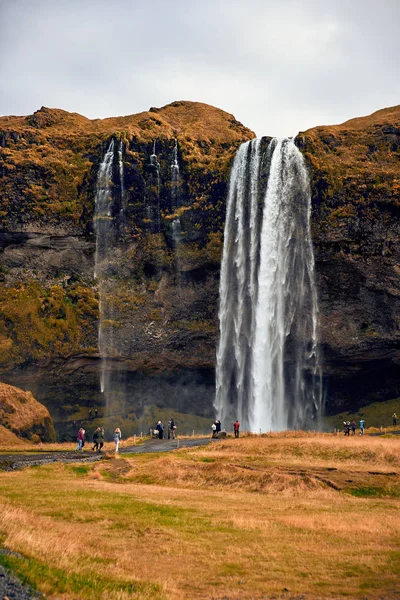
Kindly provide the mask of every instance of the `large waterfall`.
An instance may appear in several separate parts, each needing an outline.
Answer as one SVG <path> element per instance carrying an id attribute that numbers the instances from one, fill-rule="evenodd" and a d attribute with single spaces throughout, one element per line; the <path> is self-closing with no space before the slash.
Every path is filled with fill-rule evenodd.
<path id="1" fill-rule="evenodd" d="M 216 389 L 216 409 L 220 419 L 228 428 L 237 417 L 244 428 L 257 432 L 309 426 L 321 415 L 321 377 L 317 341 L 318 306 L 314 274 L 314 259 L 310 228 L 311 201 L 308 176 L 302 155 L 291 139 L 278 140 L 274 139 L 262 156 L 260 139 L 243 144 L 239 149 L 232 168 L 227 209 L 220 287 L 220 338 L 217 354 Z M 261 181 L 267 180 L 266 190 L 261 189 Z"/>

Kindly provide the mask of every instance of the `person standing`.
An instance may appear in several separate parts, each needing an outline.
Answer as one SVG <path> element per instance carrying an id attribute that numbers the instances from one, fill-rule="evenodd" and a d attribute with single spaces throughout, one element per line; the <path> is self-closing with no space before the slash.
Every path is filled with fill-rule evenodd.
<path id="1" fill-rule="evenodd" d="M 78 445 L 77 443 L 76 451 L 83 451 L 84 440 L 85 436 L 85 430 L 82 428 L 80 428 L 77 435 L 77 439 Z"/>
<path id="2" fill-rule="evenodd" d="M 157 424 L 156 427 L 157 432 L 158 430 L 158 437 L 159 439 L 163 439 L 163 425 L 160 420 Z"/>
<path id="3" fill-rule="evenodd" d="M 362 418 L 359 422 L 360 431 L 360 435 L 364 435 L 365 423 L 365 422 Z"/>
<path id="4" fill-rule="evenodd" d="M 118 428 L 116 428 L 113 435 L 113 439 L 116 447 L 115 450 L 116 453 L 120 452 L 119 451 L 119 443 L 121 439 L 121 430 Z"/>
<path id="5" fill-rule="evenodd" d="M 397 414 L 394 412 L 392 416 L 392 422 L 393 426 L 396 426 L 397 424 Z"/>
<path id="6" fill-rule="evenodd" d="M 356 429 L 356 421 L 353 419 L 351 423 L 352 436 L 353 435 L 355 435 Z"/>
<path id="7" fill-rule="evenodd" d="M 97 452 L 99 445 L 98 439 L 99 437 L 100 427 L 97 427 L 93 435 L 92 442 L 93 440 L 93 444 L 92 451 L 96 450 Z"/>
<path id="8" fill-rule="evenodd" d="M 238 421 L 237 419 L 233 425 L 235 439 L 239 437 L 239 431 L 240 425 Z"/>
<path id="9" fill-rule="evenodd" d="M 175 439 L 175 433 L 176 425 L 173 418 L 171 418 L 168 423 L 168 439 Z"/>
<path id="10" fill-rule="evenodd" d="M 104 428 L 99 428 L 98 439 L 98 452 L 101 452 L 104 444 Z"/>
<path id="11" fill-rule="evenodd" d="M 217 437 L 217 427 L 216 422 L 213 422 L 211 427 L 212 429 L 212 437 Z"/>
<path id="12" fill-rule="evenodd" d="M 220 431 L 221 433 L 221 428 L 222 428 L 220 420 L 216 420 L 215 425 L 216 423 L 216 435 L 217 439 L 219 436 Z"/>

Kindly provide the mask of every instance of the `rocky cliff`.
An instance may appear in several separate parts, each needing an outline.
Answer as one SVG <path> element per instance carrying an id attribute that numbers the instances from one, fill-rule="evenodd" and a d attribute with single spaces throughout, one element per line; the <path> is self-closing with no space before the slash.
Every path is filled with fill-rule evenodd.
<path id="1" fill-rule="evenodd" d="M 130 407 L 138 417 L 146 404 L 151 403 L 205 415 L 212 415 L 215 350 L 217 331 L 218 279 L 229 167 L 239 145 L 255 135 L 223 111 L 198 103 L 176 102 L 168 106 L 128 117 L 91 121 L 78 115 L 44 107 L 29 117 L 7 117 L 0 119 L 1 229 L 0 362 L 5 380 L 33 390 L 59 420 L 71 413 L 71 405 L 102 405 L 99 383 L 100 359 L 98 349 L 99 288 L 102 286 L 103 328 L 109 335 L 107 370 L 115 388 L 122 379 Z M 116 149 L 112 166 L 111 217 L 116 237 L 102 279 L 94 279 L 95 237 L 93 225 L 98 170 L 112 139 Z M 175 158 L 179 166 L 179 179 L 174 181 L 171 168 Z M 179 231 L 173 228 L 179 220 Z"/>
<path id="2" fill-rule="evenodd" d="M 137 115 L 93 121 L 56 109 L 43 108 L 28 117 L 0 117 L 0 374 L 4 380 L 31 389 L 59 421 L 72 414 L 71 407 L 102 405 L 99 383 L 101 364 L 98 346 L 99 289 L 102 284 L 103 330 L 107 332 L 107 372 L 115 388 L 122 382 L 125 395 L 120 410 L 140 415 L 145 405 L 172 406 L 178 410 L 211 417 L 214 388 L 215 347 L 218 334 L 218 283 L 227 186 L 231 162 L 239 144 L 255 135 L 223 111 L 199 103 L 179 102 Z M 310 166 L 313 201 L 312 219 L 321 314 L 321 341 L 324 349 L 328 411 L 400 394 L 399 360 L 399 228 L 400 106 L 334 127 L 319 127 L 300 134 L 296 140 Z M 115 145 L 112 169 L 111 212 L 116 242 L 101 281 L 94 278 L 95 236 L 93 224 L 98 169 L 112 139 Z M 171 168 L 177 150 L 179 180 L 174 179 Z"/>

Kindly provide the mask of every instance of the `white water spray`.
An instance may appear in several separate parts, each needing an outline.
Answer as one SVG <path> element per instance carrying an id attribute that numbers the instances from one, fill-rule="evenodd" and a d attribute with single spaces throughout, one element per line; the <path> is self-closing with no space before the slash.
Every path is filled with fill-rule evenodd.
<path id="1" fill-rule="evenodd" d="M 255 140 L 240 147 L 232 168 L 228 201 L 220 289 L 220 339 L 217 355 L 216 409 L 221 420 L 240 418 L 243 428 L 258 432 L 308 426 L 321 414 L 322 396 L 317 334 L 318 312 L 317 294 L 314 279 L 314 260 L 310 228 L 311 201 L 308 177 L 303 157 L 292 140 L 287 140 L 272 140 L 264 160 L 268 173 L 268 183 L 261 211 L 258 192 L 260 163 L 259 141 Z"/>

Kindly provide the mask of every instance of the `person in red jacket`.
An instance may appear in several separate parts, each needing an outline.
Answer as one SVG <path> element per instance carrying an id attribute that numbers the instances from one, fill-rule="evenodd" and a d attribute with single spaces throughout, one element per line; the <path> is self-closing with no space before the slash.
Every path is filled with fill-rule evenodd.
<path id="1" fill-rule="evenodd" d="M 76 451 L 83 451 L 83 448 L 85 436 L 85 430 L 82 428 L 80 428 L 77 435 L 77 440 L 78 444 L 76 448 Z"/>
<path id="2" fill-rule="evenodd" d="M 235 438 L 238 438 L 239 436 L 239 431 L 240 425 L 238 421 L 237 419 L 233 425 L 234 432 Z"/>

